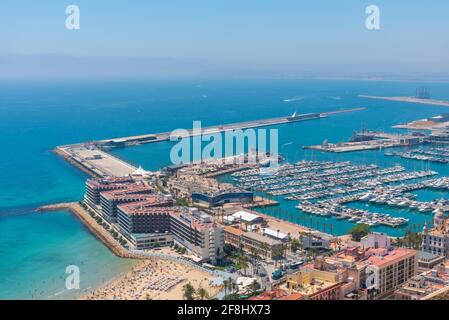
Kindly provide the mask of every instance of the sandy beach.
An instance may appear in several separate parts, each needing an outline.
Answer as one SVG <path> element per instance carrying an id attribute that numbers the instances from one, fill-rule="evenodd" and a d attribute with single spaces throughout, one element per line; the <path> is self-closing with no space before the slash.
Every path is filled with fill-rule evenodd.
<path id="1" fill-rule="evenodd" d="M 183 286 L 190 282 L 195 289 L 204 288 L 211 298 L 220 292 L 221 287 L 211 286 L 211 281 L 215 277 L 208 273 L 194 269 L 174 261 L 155 258 L 156 259 L 143 260 L 131 270 L 124 275 L 119 276 L 103 286 L 95 290 L 91 293 L 81 298 L 91 300 L 183 300 Z"/>

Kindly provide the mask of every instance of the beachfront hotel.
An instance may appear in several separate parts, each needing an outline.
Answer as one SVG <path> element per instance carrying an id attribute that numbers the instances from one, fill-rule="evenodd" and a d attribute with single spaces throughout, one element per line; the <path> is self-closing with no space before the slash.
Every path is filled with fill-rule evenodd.
<path id="1" fill-rule="evenodd" d="M 122 189 L 115 190 L 102 192 L 100 194 L 100 200 L 101 210 L 102 216 L 112 223 L 117 223 L 117 209 L 118 205 L 128 203 L 144 201 L 150 199 L 154 199 L 154 189 L 146 184 L 140 183 L 126 185 L 126 188 Z M 158 201 L 163 204 L 167 201 Z"/>
<path id="2" fill-rule="evenodd" d="M 198 256 L 201 260 L 216 263 L 223 258 L 224 250 L 224 234 L 222 226 L 214 222 L 211 216 L 195 208 L 187 208 L 183 207 L 170 213 L 170 231 L 172 234 L 175 241 L 179 243 Z"/>
<path id="3" fill-rule="evenodd" d="M 212 217 L 193 208 L 187 209 L 182 207 L 156 206 L 154 201 L 146 201 L 120 205 L 118 211 L 118 219 L 121 232 L 132 244 L 135 249 L 148 249 L 160 246 L 168 245 L 174 242 L 184 246 L 196 256 L 198 261 L 208 261 L 215 263 L 223 258 L 223 251 L 224 243 L 222 227 L 214 223 Z"/>
<path id="4" fill-rule="evenodd" d="M 124 177 L 107 177 L 99 179 L 88 179 L 86 182 L 86 192 L 84 198 L 87 204 L 93 208 L 100 205 L 100 193 L 102 192 L 116 190 L 125 189 L 130 184 L 135 183 L 131 176 L 126 176 Z"/>
<path id="5" fill-rule="evenodd" d="M 422 233 L 422 250 L 425 252 L 435 254 L 440 256 L 449 257 L 449 227 L 446 218 L 441 210 L 437 210 L 433 219 L 433 227 L 429 229 L 425 225 Z"/>
<path id="6" fill-rule="evenodd" d="M 172 244 L 172 238 L 170 233 L 169 215 L 172 209 L 170 206 L 159 206 L 160 202 L 155 198 L 144 201 L 119 205 L 118 208 L 118 223 L 120 231 L 125 238 L 130 241 L 135 249 L 145 249 L 160 246 Z"/>
<path id="7" fill-rule="evenodd" d="M 177 243 L 185 247 L 195 256 L 197 261 L 208 261 L 215 263 L 223 258 L 224 237 L 222 227 L 214 222 L 212 217 L 196 208 L 174 207 L 174 202 L 171 195 L 157 193 L 153 187 L 143 182 L 135 182 L 130 177 L 120 178 L 93 179 L 87 180 L 86 187 L 85 203 L 111 223 L 116 226 L 121 235 L 130 243 L 133 249 L 143 250 Z"/>

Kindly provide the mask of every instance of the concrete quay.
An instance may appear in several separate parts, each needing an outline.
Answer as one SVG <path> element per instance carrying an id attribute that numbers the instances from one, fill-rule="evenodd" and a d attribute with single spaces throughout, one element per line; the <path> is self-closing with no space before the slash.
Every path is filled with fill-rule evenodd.
<path id="1" fill-rule="evenodd" d="M 57 147 L 54 151 L 63 158 L 89 175 L 97 177 L 112 176 L 116 176 L 118 177 L 128 175 L 135 171 L 137 168 L 126 162 L 114 156 L 95 147 L 90 147 L 83 144 L 76 144 L 78 145 L 61 146 Z"/>
<path id="2" fill-rule="evenodd" d="M 353 108 L 321 113 L 300 115 L 294 118 L 290 117 L 281 117 L 265 119 L 221 125 L 205 127 L 201 129 L 201 132 L 197 132 L 191 129 L 186 131 L 186 134 L 180 137 L 191 137 L 197 135 L 217 133 L 241 129 L 258 128 L 267 126 L 278 125 L 302 121 L 313 120 L 323 118 L 342 113 L 346 113 L 360 111 L 366 109 L 362 107 L 363 108 Z M 95 141 L 98 145 L 111 148 L 158 142 L 171 140 L 170 139 L 171 132 L 165 132 L 161 133 L 156 133 L 109 139 Z"/>

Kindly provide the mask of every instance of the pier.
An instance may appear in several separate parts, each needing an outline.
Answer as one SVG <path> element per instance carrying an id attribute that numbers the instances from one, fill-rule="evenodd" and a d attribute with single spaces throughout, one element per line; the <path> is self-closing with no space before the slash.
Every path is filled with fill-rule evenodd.
<path id="1" fill-rule="evenodd" d="M 105 244 L 108 249 L 117 256 L 122 258 L 126 258 L 143 259 L 144 257 L 140 254 L 131 252 L 122 246 L 117 240 L 113 238 L 111 234 L 102 227 L 79 203 L 75 202 L 65 203 L 54 204 L 43 206 L 36 210 L 41 213 L 56 211 L 69 211 L 78 217 L 81 222 L 92 232 L 92 234 Z"/>
<path id="2" fill-rule="evenodd" d="M 153 143 L 165 141 L 169 141 L 171 132 L 164 132 L 162 133 L 157 133 L 94 141 L 87 143 L 82 143 L 59 146 L 54 149 L 54 152 L 70 163 L 89 175 L 96 177 L 113 176 L 118 177 L 128 175 L 137 170 L 136 167 L 114 156 L 107 152 L 111 148 L 137 145 L 147 143 Z M 201 133 L 191 130 L 187 130 L 185 137 L 191 137 L 195 135 L 206 134 L 235 130 L 253 128 L 291 123 L 308 120 L 319 119 L 338 114 L 360 111 L 366 108 L 353 108 L 351 109 L 345 109 L 328 112 L 311 114 L 297 115 L 289 117 L 282 117 L 243 122 L 202 128 Z"/>
<path id="3" fill-rule="evenodd" d="M 325 141 L 319 145 L 304 146 L 303 149 L 310 149 L 325 152 L 341 153 L 348 152 L 372 150 L 377 150 L 396 147 L 410 147 L 408 146 L 423 144 L 425 141 L 425 136 L 418 134 L 399 134 L 370 131 L 362 131 L 355 134 L 351 140 L 347 142 L 331 143 Z"/>
<path id="4" fill-rule="evenodd" d="M 60 146 L 55 148 L 54 152 L 90 176 L 98 177 L 111 176 L 116 177 L 128 175 L 137 170 L 137 168 L 122 160 L 98 148 L 81 144 L 76 145 Z"/>
<path id="5" fill-rule="evenodd" d="M 181 137 L 191 137 L 195 135 L 210 134 L 234 130 L 255 128 L 292 123 L 295 122 L 319 119 L 338 114 L 360 111 L 366 109 L 362 107 L 360 108 L 355 108 L 338 110 L 330 112 L 311 114 L 298 115 L 294 117 L 281 117 L 257 120 L 237 123 L 206 127 L 202 128 L 201 132 L 194 132 L 192 129 L 188 130 L 186 135 Z M 165 141 L 169 141 L 171 132 L 164 132 L 162 133 L 156 133 L 125 137 L 110 139 L 95 141 L 98 145 L 109 148 L 128 146 Z"/>

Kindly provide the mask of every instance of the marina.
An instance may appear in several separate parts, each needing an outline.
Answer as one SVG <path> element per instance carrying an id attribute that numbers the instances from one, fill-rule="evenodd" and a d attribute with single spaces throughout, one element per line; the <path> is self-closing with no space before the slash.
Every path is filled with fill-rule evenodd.
<path id="1" fill-rule="evenodd" d="M 449 180 L 445 178 L 430 178 L 437 175 L 436 171 L 428 170 L 407 172 L 404 167 L 398 165 L 393 167 L 383 168 L 373 165 L 355 165 L 350 162 L 334 162 L 302 161 L 295 164 L 285 164 L 281 166 L 270 176 L 260 176 L 255 168 L 237 172 L 231 175 L 237 186 L 244 189 L 258 191 L 272 196 L 283 197 L 286 201 L 299 201 L 295 207 L 302 212 L 312 215 L 327 217 L 333 216 L 340 220 L 345 219 L 349 222 L 366 224 L 373 227 L 380 225 L 396 228 L 407 224 L 410 219 L 402 217 L 394 217 L 387 213 L 371 212 L 367 210 L 347 207 L 347 204 L 355 202 L 363 202 L 393 207 L 406 208 L 423 214 L 432 212 L 438 209 L 449 211 L 449 202 L 444 199 L 437 199 L 427 202 L 414 200 L 410 192 L 422 189 L 430 189 L 449 190 Z"/>

